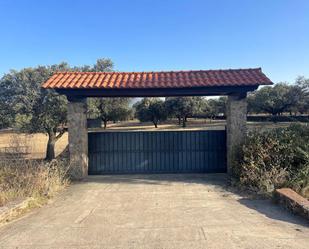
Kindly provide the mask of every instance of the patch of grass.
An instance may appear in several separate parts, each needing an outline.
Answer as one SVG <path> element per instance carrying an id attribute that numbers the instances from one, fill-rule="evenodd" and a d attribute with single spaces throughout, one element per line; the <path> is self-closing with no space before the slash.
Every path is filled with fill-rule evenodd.
<path id="1" fill-rule="evenodd" d="M 37 203 L 49 198 L 69 184 L 69 179 L 68 172 L 69 168 L 66 160 L 54 160 L 50 162 L 46 162 L 41 160 L 30 160 L 17 157 L 16 158 L 7 160 L 0 160 L 0 207 L 14 200 L 32 197 L 36 200 Z"/>

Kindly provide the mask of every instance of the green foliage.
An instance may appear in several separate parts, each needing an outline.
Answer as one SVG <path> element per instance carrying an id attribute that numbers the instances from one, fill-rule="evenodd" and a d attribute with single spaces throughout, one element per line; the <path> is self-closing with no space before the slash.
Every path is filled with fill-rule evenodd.
<path id="1" fill-rule="evenodd" d="M 293 91 L 294 91 L 293 95 L 297 97 L 295 104 L 288 110 L 291 112 L 297 113 L 298 112 L 302 114 L 307 113 L 308 113 L 309 109 L 309 79 L 307 79 L 303 77 L 298 77 L 296 80 L 295 84 L 293 87 Z"/>
<path id="2" fill-rule="evenodd" d="M 14 120 L 14 116 L 10 109 L 9 105 L 10 104 L 6 102 L 6 98 L 3 94 L 2 92 L 3 92 L 2 86 L 0 84 L 0 129 L 1 129 L 5 128 L 10 127 Z"/>
<path id="3" fill-rule="evenodd" d="M 26 131 L 25 127 L 30 126 L 32 118 L 32 114 L 26 114 L 16 113 L 15 117 L 13 121 L 14 121 L 14 126 L 12 127 L 19 129 L 17 130 Z"/>
<path id="4" fill-rule="evenodd" d="M 93 71 L 100 72 L 109 72 L 113 71 L 114 67 L 114 64 L 111 59 L 101 58 L 103 59 L 98 59 L 96 63 L 93 68 Z"/>
<path id="5" fill-rule="evenodd" d="M 309 198 L 309 165 L 307 162 L 307 164 L 303 166 L 300 170 L 296 171 L 291 177 L 290 185 L 294 190 L 298 192 L 305 197 Z M 308 157 L 308 154 L 307 155 Z"/>
<path id="6" fill-rule="evenodd" d="M 86 71 L 100 71 L 104 70 L 108 71 L 112 70 L 113 64 L 110 59 L 100 59 L 92 66 L 75 67 L 71 68 L 67 63 L 62 63 L 57 65 L 45 66 L 39 66 L 35 68 L 25 68 L 19 71 L 13 70 L 3 76 L 0 81 L 0 128 L 11 127 L 15 127 L 26 132 L 45 132 L 49 137 L 47 148 L 46 159 L 52 159 L 55 157 L 54 148 L 55 143 L 62 135 L 65 131 L 66 123 L 67 101 L 65 97 L 58 94 L 52 90 L 46 90 L 41 88 L 41 84 L 49 79 L 54 72 L 59 71 L 69 71 L 73 70 Z"/>
<path id="7" fill-rule="evenodd" d="M 208 109 L 205 110 L 206 114 L 211 118 L 213 118 L 221 114 L 226 115 L 226 109 L 227 101 L 227 97 L 221 97 L 217 99 L 211 99 L 207 100 Z"/>
<path id="8" fill-rule="evenodd" d="M 289 154 L 285 154 L 286 150 L 289 149 L 290 144 L 282 145 L 281 146 L 275 133 L 265 133 L 261 134 L 257 132 L 253 132 L 248 135 L 246 143 L 243 147 L 242 158 L 238 169 L 235 165 L 235 175 L 238 176 L 241 184 L 257 192 L 270 192 L 274 190 L 274 188 L 281 187 L 286 182 L 288 174 L 287 167 L 289 166 L 290 162 Z"/>
<path id="9" fill-rule="evenodd" d="M 55 143 L 61 136 L 64 132 L 64 128 L 66 123 L 66 98 L 58 94 L 54 91 L 41 89 L 41 84 L 47 80 L 55 71 L 65 71 L 69 69 L 68 65 L 65 63 L 60 63 L 62 64 L 49 66 L 40 66 L 36 68 L 26 68 L 19 71 L 12 70 L 10 73 L 4 75 L 0 82 L 1 86 L 1 90 L 3 94 L 1 102 L 4 101 L 8 107 L 8 109 L 12 116 L 12 123 L 11 125 L 23 131 L 32 133 L 37 132 L 43 132 L 49 134 L 49 145 L 46 158 L 51 160 L 55 156 L 53 147 Z"/>
<path id="10" fill-rule="evenodd" d="M 131 100 L 130 98 L 126 98 L 120 97 L 122 98 L 89 98 L 88 101 L 88 115 L 92 117 L 96 117 L 101 118 L 104 124 L 104 129 L 106 129 L 108 120 L 109 121 L 113 121 L 113 122 L 125 120 L 129 119 L 131 115 L 131 109 L 129 105 Z"/>
<path id="11" fill-rule="evenodd" d="M 151 121 L 154 125 L 156 129 L 159 123 L 167 119 L 167 113 L 166 108 L 163 101 L 158 98 L 145 98 L 138 102 L 134 105 L 136 117 L 142 122 L 144 122 Z"/>
<path id="12" fill-rule="evenodd" d="M 201 97 L 170 97 L 166 99 L 165 103 L 166 109 L 170 117 L 176 117 L 180 120 L 181 119 L 183 123 L 183 127 L 187 126 L 186 125 L 187 118 L 192 116 L 196 114 L 199 114 L 203 112 L 204 103 L 204 99 Z"/>
<path id="13" fill-rule="evenodd" d="M 65 127 L 67 118 L 67 101 L 66 97 L 58 94 L 52 90 L 43 90 L 42 88 L 40 96 L 37 101 L 34 105 L 32 109 L 32 116 L 31 120 L 29 124 L 25 125 L 26 129 L 31 132 L 36 132 L 41 131 L 50 134 L 50 133 L 55 134 L 58 132 L 61 134 L 65 131 Z"/>
<path id="14" fill-rule="evenodd" d="M 277 84 L 273 87 L 267 86 L 258 91 L 255 96 L 255 99 L 258 104 L 259 109 L 262 111 L 269 113 L 273 115 L 277 115 L 287 110 L 287 108 L 288 108 L 294 104 L 294 100 L 290 98 L 290 87 L 286 84 Z"/>
<path id="15" fill-rule="evenodd" d="M 308 191 L 308 182 L 309 148 L 309 124 L 301 125 L 297 124 L 289 127 L 270 130 L 262 132 L 254 131 L 248 134 L 245 145 L 242 148 L 239 164 L 235 165 L 234 170 L 234 174 L 242 185 L 257 192 L 266 193 L 270 193 L 276 188 L 284 186 L 290 186 L 299 192 Z"/>
<path id="16" fill-rule="evenodd" d="M 105 58 L 100 58 L 102 59 L 97 59 L 96 64 L 95 64 L 92 66 L 87 65 L 81 66 L 77 66 L 73 67 L 70 71 L 74 71 L 89 72 L 112 72 L 114 69 L 114 64 L 111 59 Z"/>
<path id="17" fill-rule="evenodd" d="M 19 71 L 12 70 L 10 73 L 4 75 L 0 82 L 1 86 L 1 103 L 5 102 L 13 117 L 14 122 L 13 125 L 17 123 L 22 129 L 32 132 L 33 131 L 45 132 L 44 126 L 42 126 L 36 115 L 40 114 L 41 117 L 45 115 L 49 117 L 49 113 L 45 113 L 45 108 L 40 109 L 45 102 L 49 102 L 51 97 L 60 96 L 55 93 L 51 94 L 47 91 L 41 89 L 41 84 L 45 81 L 56 71 L 63 71 L 68 69 L 68 65 L 65 63 L 62 64 L 44 67 L 40 66 L 36 68 L 26 68 Z M 54 102 L 57 102 L 57 98 Z M 52 117 L 48 118 L 52 120 Z M 32 120 L 34 117 L 36 120 Z M 55 110 L 53 114 L 55 114 Z"/>
<path id="18" fill-rule="evenodd" d="M 247 100 L 247 113 L 257 113 L 261 112 L 261 109 L 258 102 L 256 101 L 256 97 L 254 93 L 250 93 L 249 95 L 248 93 Z"/>
<path id="19" fill-rule="evenodd" d="M 277 83 L 274 87 L 268 86 L 264 87 L 257 91 L 249 95 L 247 99 L 248 105 L 248 113 L 268 113 L 274 115 L 279 115 L 285 112 L 295 113 L 302 113 L 300 114 L 308 113 L 309 109 L 309 79 L 302 77 L 296 79 L 295 84 L 291 85 L 284 83 Z"/>
<path id="20" fill-rule="evenodd" d="M 179 121 L 179 126 L 181 123 L 181 114 L 178 110 L 178 99 L 174 97 L 166 97 L 165 102 L 165 108 L 168 115 L 168 117 L 176 117 Z"/>

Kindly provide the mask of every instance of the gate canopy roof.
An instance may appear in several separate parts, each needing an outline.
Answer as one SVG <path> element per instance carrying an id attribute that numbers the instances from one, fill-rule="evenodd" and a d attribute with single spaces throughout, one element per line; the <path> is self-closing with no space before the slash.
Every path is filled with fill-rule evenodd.
<path id="1" fill-rule="evenodd" d="M 254 90 L 260 85 L 268 85 L 272 84 L 271 80 L 262 72 L 261 68 L 256 68 L 252 69 L 239 69 L 217 70 L 181 71 L 145 72 L 57 72 L 47 81 L 41 86 L 46 89 L 54 89 L 61 93 L 68 95 L 83 96 L 91 97 L 100 96 L 110 97 L 117 96 L 170 96 L 193 95 L 221 95 L 239 92 L 245 92 Z"/>

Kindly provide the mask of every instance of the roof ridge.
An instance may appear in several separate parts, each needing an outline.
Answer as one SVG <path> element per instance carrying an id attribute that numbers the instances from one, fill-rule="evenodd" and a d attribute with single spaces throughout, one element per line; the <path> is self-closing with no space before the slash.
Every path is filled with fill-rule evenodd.
<path id="1" fill-rule="evenodd" d="M 258 68 L 239 68 L 219 69 L 212 69 L 202 70 L 204 69 L 196 70 L 179 70 L 159 71 L 141 71 L 139 72 L 135 71 L 127 72 L 123 71 L 101 72 L 95 72 L 89 71 L 85 72 L 81 71 L 57 71 L 54 73 L 59 74 L 68 74 L 66 73 L 75 74 L 114 74 L 112 73 L 121 74 L 133 74 L 152 73 L 177 73 L 204 72 L 221 72 L 240 71 L 252 71 L 257 70 L 262 71 L 262 68 L 260 67 L 256 67 Z"/>

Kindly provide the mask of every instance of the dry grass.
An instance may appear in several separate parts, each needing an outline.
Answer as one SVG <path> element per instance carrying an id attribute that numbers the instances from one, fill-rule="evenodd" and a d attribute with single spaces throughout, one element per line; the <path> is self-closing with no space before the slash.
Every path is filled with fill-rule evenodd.
<path id="1" fill-rule="evenodd" d="M 42 133 L 28 134 L 10 130 L 4 130 L 0 132 L 0 155 L 6 152 L 10 151 L 15 148 L 22 149 L 22 152 L 26 158 L 37 159 L 41 159 L 45 158 L 47 145 L 48 137 L 47 135 Z M 66 132 L 57 142 L 55 147 L 55 151 L 57 156 L 65 149 L 68 143 L 68 135 Z"/>
<path id="2" fill-rule="evenodd" d="M 0 159 L 0 207 L 12 201 L 21 200 L 31 197 L 36 201 L 40 202 L 51 197 L 56 193 L 67 185 L 69 181 L 68 170 L 69 172 L 69 165 L 66 159 L 59 159 L 48 162 L 41 160 L 30 159 L 27 157 L 28 153 L 27 149 L 25 149 L 23 137 L 20 137 L 19 134 L 11 135 L 7 142 L 9 150 L 2 154 Z"/>
<path id="3" fill-rule="evenodd" d="M 69 184 L 68 173 L 68 165 L 66 161 L 56 160 L 48 162 L 18 158 L 0 161 L 0 207 L 11 201 L 28 197 L 32 197 L 38 200 L 51 197 L 60 190 Z"/>
<path id="4" fill-rule="evenodd" d="M 44 204 L 59 191 L 66 187 L 69 183 L 69 164 L 67 159 L 63 158 L 47 162 L 40 159 L 30 159 L 29 154 L 29 149 L 25 145 L 24 137 L 19 134 L 14 134 L 9 137 L 7 142 L 8 144 L 7 150 L 0 154 L 0 225 L 19 217 L 33 208 L 42 206 Z"/>
<path id="5" fill-rule="evenodd" d="M 101 128 L 93 128 L 89 130 L 101 131 L 149 131 L 172 130 L 216 130 L 225 129 L 226 124 L 226 120 L 221 120 L 199 119 L 189 118 L 187 123 L 187 127 L 183 128 L 184 127 L 178 125 L 177 120 L 168 120 L 158 125 L 158 128 L 155 128 L 151 122 L 144 122 L 142 123 L 137 120 L 125 121 L 120 122 L 116 123 L 109 123 L 106 130 L 104 130 Z M 251 129 L 258 129 L 262 128 L 266 129 L 283 127 L 287 127 L 292 123 L 286 122 L 275 123 L 271 122 L 247 122 L 248 128 Z"/>

